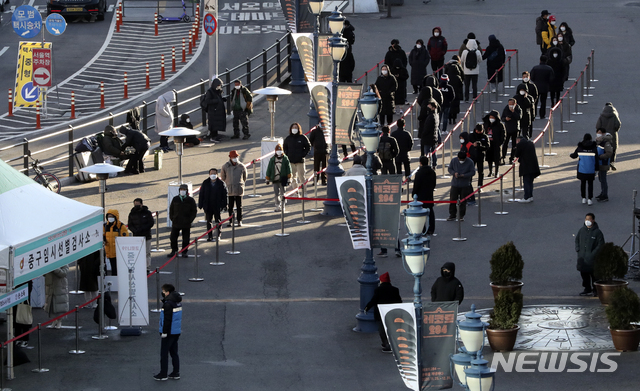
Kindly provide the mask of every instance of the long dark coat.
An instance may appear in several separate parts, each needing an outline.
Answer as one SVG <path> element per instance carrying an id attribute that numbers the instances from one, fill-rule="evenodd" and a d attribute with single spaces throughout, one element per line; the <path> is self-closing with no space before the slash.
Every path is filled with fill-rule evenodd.
<path id="1" fill-rule="evenodd" d="M 381 75 L 377 78 L 375 83 L 381 98 L 381 104 L 380 115 L 393 115 L 395 111 L 395 95 L 398 88 L 398 84 L 396 79 L 393 75 L 389 74 L 385 76 Z"/>
<path id="2" fill-rule="evenodd" d="M 202 109 L 207 113 L 208 129 L 211 131 L 226 131 L 226 114 L 227 116 L 225 101 L 226 100 L 222 95 L 222 90 L 217 90 L 217 86 L 222 86 L 222 81 L 219 79 L 214 79 L 211 86 L 202 99 L 200 103 Z"/>
<path id="3" fill-rule="evenodd" d="M 427 74 L 427 67 L 429 64 L 431 59 L 429 53 L 423 45 L 419 50 L 415 45 L 410 53 L 408 60 L 411 67 L 411 85 L 421 85 L 423 79 Z"/>

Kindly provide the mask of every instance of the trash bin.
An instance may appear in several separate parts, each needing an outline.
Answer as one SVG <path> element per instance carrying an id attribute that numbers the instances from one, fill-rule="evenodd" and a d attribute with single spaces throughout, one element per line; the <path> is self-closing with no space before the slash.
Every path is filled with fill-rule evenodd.
<path id="1" fill-rule="evenodd" d="M 162 169 L 162 165 L 163 157 L 164 152 L 162 150 L 158 149 L 157 148 L 154 152 L 154 169 L 158 170 Z"/>

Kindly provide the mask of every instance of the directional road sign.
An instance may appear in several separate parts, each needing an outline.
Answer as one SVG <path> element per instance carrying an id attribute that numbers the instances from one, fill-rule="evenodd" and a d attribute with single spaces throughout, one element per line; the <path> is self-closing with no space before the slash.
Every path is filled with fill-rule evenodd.
<path id="1" fill-rule="evenodd" d="M 66 29 L 66 22 L 63 16 L 53 13 L 48 16 L 45 22 L 45 25 L 48 32 L 55 36 L 61 35 Z"/>
<path id="2" fill-rule="evenodd" d="M 217 28 L 217 21 L 213 14 L 209 13 L 207 13 L 204 18 L 204 29 L 207 35 L 213 35 L 215 32 Z"/>
<path id="3" fill-rule="evenodd" d="M 42 106 L 44 103 L 46 88 L 39 88 L 34 83 L 34 77 L 40 81 L 46 79 L 46 75 L 42 71 L 38 71 L 37 76 L 34 76 L 35 69 L 40 66 L 40 59 L 46 66 L 46 60 L 50 63 L 51 57 L 47 58 L 44 54 L 42 60 L 37 50 L 45 49 L 50 50 L 53 45 L 49 42 L 42 43 L 40 42 L 20 42 L 17 65 L 14 100 L 14 107 L 34 107 L 37 99 Z M 52 71 L 48 69 L 50 76 Z"/>
<path id="4" fill-rule="evenodd" d="M 15 32 L 22 38 L 31 38 L 40 33 L 42 26 L 42 18 L 38 10 L 31 6 L 27 5 L 21 5 L 15 9 L 12 15 L 12 25 Z"/>
<path id="5" fill-rule="evenodd" d="M 31 103 L 36 102 L 34 101 L 38 100 L 39 94 L 39 87 L 33 85 L 33 82 L 28 82 L 23 85 L 23 86 L 21 90 L 21 96 L 26 102 Z"/>
<path id="6" fill-rule="evenodd" d="M 33 85 L 41 87 L 51 87 L 52 57 L 52 51 L 48 48 L 33 48 L 32 53 L 32 70 L 33 68 L 32 77 Z"/>

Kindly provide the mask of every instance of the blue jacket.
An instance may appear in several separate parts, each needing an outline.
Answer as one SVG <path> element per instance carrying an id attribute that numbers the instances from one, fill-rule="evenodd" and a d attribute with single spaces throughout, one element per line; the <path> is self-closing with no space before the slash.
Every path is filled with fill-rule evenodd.
<path id="1" fill-rule="evenodd" d="M 579 158 L 577 169 L 577 178 L 583 180 L 595 179 L 595 174 L 599 169 L 599 162 L 596 142 L 590 140 L 579 142 L 577 149 L 569 156 L 574 159 Z"/>
<path id="2" fill-rule="evenodd" d="M 159 323 L 159 330 L 160 334 L 177 335 L 181 334 L 182 308 L 181 297 L 178 293 L 174 291 L 164 298 Z"/>

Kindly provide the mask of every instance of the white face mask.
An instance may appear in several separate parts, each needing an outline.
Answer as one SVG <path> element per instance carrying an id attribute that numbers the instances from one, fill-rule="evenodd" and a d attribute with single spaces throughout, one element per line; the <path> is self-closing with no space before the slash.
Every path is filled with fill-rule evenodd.
<path id="1" fill-rule="evenodd" d="M 526 91 L 522 90 L 520 91 L 520 95 L 524 96 L 526 93 Z"/>
<path id="2" fill-rule="evenodd" d="M 210 177 L 211 180 L 215 181 L 217 179 L 217 175 L 215 174 L 211 174 Z"/>
<path id="3" fill-rule="evenodd" d="M 235 85 L 237 86 L 234 86 L 236 90 L 239 90 L 241 86 L 239 85 Z"/>
<path id="4" fill-rule="evenodd" d="M 464 143 L 464 139 L 461 139 L 459 140 L 461 145 L 462 144 Z"/>
<path id="5" fill-rule="evenodd" d="M 189 117 L 188 119 L 187 117 L 186 122 L 189 123 L 191 122 Z"/>
<path id="6" fill-rule="evenodd" d="M 515 108 L 515 105 L 509 105 L 509 109 L 512 110 Z"/>
<path id="7" fill-rule="evenodd" d="M 275 155 L 282 156 L 283 152 L 284 151 L 278 150 L 274 152 L 277 154 Z"/>
<path id="8" fill-rule="evenodd" d="M 560 27 L 560 30 L 564 32 L 566 29 L 565 27 Z"/>
<path id="9" fill-rule="evenodd" d="M 107 219 L 109 223 L 113 223 L 115 222 L 115 218 L 113 217 L 108 217 Z"/>
<path id="10" fill-rule="evenodd" d="M 416 44 L 416 48 L 419 49 L 423 46 L 420 44 Z"/>
<path id="11" fill-rule="evenodd" d="M 437 37 L 441 34 L 438 32 L 434 32 L 433 36 L 434 35 L 436 37 Z"/>
<path id="12" fill-rule="evenodd" d="M 563 41 L 563 37 L 558 37 L 558 41 L 562 42 Z"/>
<path id="13" fill-rule="evenodd" d="M 292 130 L 292 134 L 297 134 L 299 130 L 297 128 L 293 128 Z"/>
<path id="14" fill-rule="evenodd" d="M 587 220 L 585 220 L 585 226 L 589 228 L 590 227 L 591 227 L 593 223 L 591 221 Z"/>
<path id="15" fill-rule="evenodd" d="M 553 26 L 557 25 L 556 24 L 556 21 L 552 21 L 549 23 Z"/>
<path id="16" fill-rule="evenodd" d="M 552 45 L 556 45 L 559 43 L 557 42 L 559 41 L 555 40 L 551 42 L 554 44 Z"/>
<path id="17" fill-rule="evenodd" d="M 558 57 L 558 53 L 553 53 L 553 57 L 556 58 Z"/>
<path id="18" fill-rule="evenodd" d="M 529 82 L 530 79 L 527 77 L 526 77 L 522 79 L 524 83 L 525 81 L 525 83 Z"/>
<path id="19" fill-rule="evenodd" d="M 493 118 L 489 118 L 489 122 L 492 123 L 496 122 L 495 121 L 495 119 Z"/>
<path id="20" fill-rule="evenodd" d="M 237 158 L 233 158 L 230 160 L 234 163 L 237 163 L 238 159 Z"/>
<path id="21" fill-rule="evenodd" d="M 186 196 L 187 191 L 183 190 L 180 190 L 179 192 L 181 196 Z"/>
<path id="22" fill-rule="evenodd" d="M 603 136 L 603 134 L 599 133 L 596 134 L 596 139 L 601 139 Z"/>
<path id="23" fill-rule="evenodd" d="M 381 71 L 382 75 L 387 75 L 388 73 L 388 71 L 384 70 Z"/>

